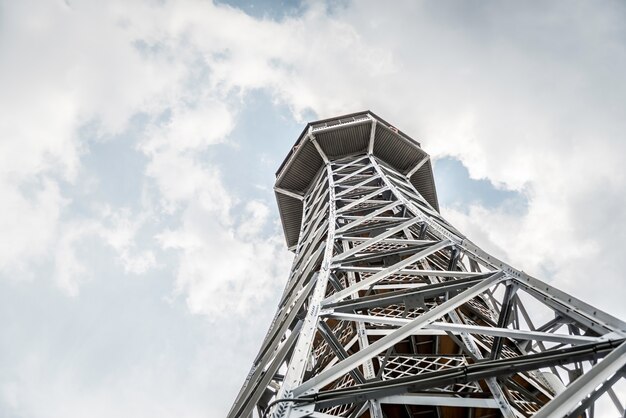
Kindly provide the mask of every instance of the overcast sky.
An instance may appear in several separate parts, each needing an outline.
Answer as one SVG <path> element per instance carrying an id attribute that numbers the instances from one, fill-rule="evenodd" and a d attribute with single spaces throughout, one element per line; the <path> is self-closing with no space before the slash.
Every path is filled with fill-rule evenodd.
<path id="1" fill-rule="evenodd" d="M 532 274 L 624 320 L 625 316 L 626 168 L 626 3 L 620 1 L 492 2 L 382 2 L 273 2 L 147 1 L 9 0 L 0 2 L 0 416 L 10 418 L 157 417 L 224 417 L 247 373 L 272 316 L 290 265 L 272 192 L 275 171 L 307 121 L 370 109 L 419 141 L 433 157 L 442 213 L 477 244 Z"/>

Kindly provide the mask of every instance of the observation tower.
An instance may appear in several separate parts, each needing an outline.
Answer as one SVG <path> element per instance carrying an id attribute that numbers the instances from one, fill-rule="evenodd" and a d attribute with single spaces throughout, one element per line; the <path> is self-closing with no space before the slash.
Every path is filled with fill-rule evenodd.
<path id="1" fill-rule="evenodd" d="M 359 418 L 564 417 L 625 416 L 626 386 L 626 323 L 517 269 L 480 249 L 440 215 L 430 159 L 419 143 L 374 114 L 368 111 L 309 123 L 278 170 L 275 191 L 287 245 L 296 255 L 278 309 L 251 369 L 229 413 L 228 418 L 272 417 Z"/>

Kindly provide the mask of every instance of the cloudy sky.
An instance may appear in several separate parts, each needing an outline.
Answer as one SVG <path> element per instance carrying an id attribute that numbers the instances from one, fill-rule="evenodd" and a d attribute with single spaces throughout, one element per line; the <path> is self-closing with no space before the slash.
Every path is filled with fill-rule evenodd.
<path id="1" fill-rule="evenodd" d="M 626 75 L 626 5 L 620 1 L 492 2 L 393 2 L 393 7 L 382 7 L 380 2 L 170 1 L 7 0 L 0 3 L 0 416 L 9 418 L 148 417 L 224 417 L 249 367 L 272 316 L 292 258 L 286 251 L 272 191 L 274 173 L 306 121 L 370 109 L 416 138 L 433 157 L 442 212 L 472 240 L 519 267 L 623 319 L 626 315 L 624 264 L 626 235 Z"/>

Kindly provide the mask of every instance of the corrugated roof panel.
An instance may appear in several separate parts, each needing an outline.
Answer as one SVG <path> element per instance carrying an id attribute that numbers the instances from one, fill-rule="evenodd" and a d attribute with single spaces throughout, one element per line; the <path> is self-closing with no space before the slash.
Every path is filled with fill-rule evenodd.
<path id="1" fill-rule="evenodd" d="M 361 124 L 349 125 L 345 127 L 327 131 L 323 131 L 315 135 L 317 141 L 322 149 L 329 159 L 333 159 L 359 152 L 366 152 L 367 150 L 371 128 L 371 122 Z"/>
<path id="2" fill-rule="evenodd" d="M 277 203 L 280 210 L 280 215 L 288 248 L 289 248 L 297 244 L 301 227 L 303 208 L 303 202 L 298 199 L 288 196 L 279 192 L 275 192 Z"/>
<path id="3" fill-rule="evenodd" d="M 430 159 L 425 163 L 411 176 L 410 180 L 412 184 L 416 189 L 429 203 L 433 208 L 439 211 L 439 207 L 435 185 L 433 179 L 432 165 Z"/>
<path id="4" fill-rule="evenodd" d="M 404 173 L 417 164 L 422 158 L 426 154 L 415 145 L 402 138 L 396 133 L 384 125 L 380 124 L 376 128 L 374 148 L 374 154 L 392 166 L 397 170 Z"/>
<path id="5" fill-rule="evenodd" d="M 292 162 L 286 169 L 284 176 L 278 185 L 279 187 L 294 191 L 305 192 L 318 171 L 323 165 L 323 161 L 316 148 L 309 140 L 305 140 L 300 146 L 301 148 Z"/>

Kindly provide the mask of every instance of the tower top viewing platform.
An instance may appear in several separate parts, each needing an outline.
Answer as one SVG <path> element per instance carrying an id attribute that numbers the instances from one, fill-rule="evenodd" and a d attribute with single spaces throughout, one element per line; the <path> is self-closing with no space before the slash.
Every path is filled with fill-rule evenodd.
<path id="1" fill-rule="evenodd" d="M 427 153 L 422 150 L 419 143 L 394 127 L 370 111 L 364 111 L 308 123 L 276 173 L 275 192 L 287 245 L 291 250 L 297 244 L 300 230 L 303 208 L 303 199 L 320 169 L 328 162 L 352 155 L 371 154 L 407 177 L 416 189 L 435 210 L 439 209 L 431 162 Z"/>

